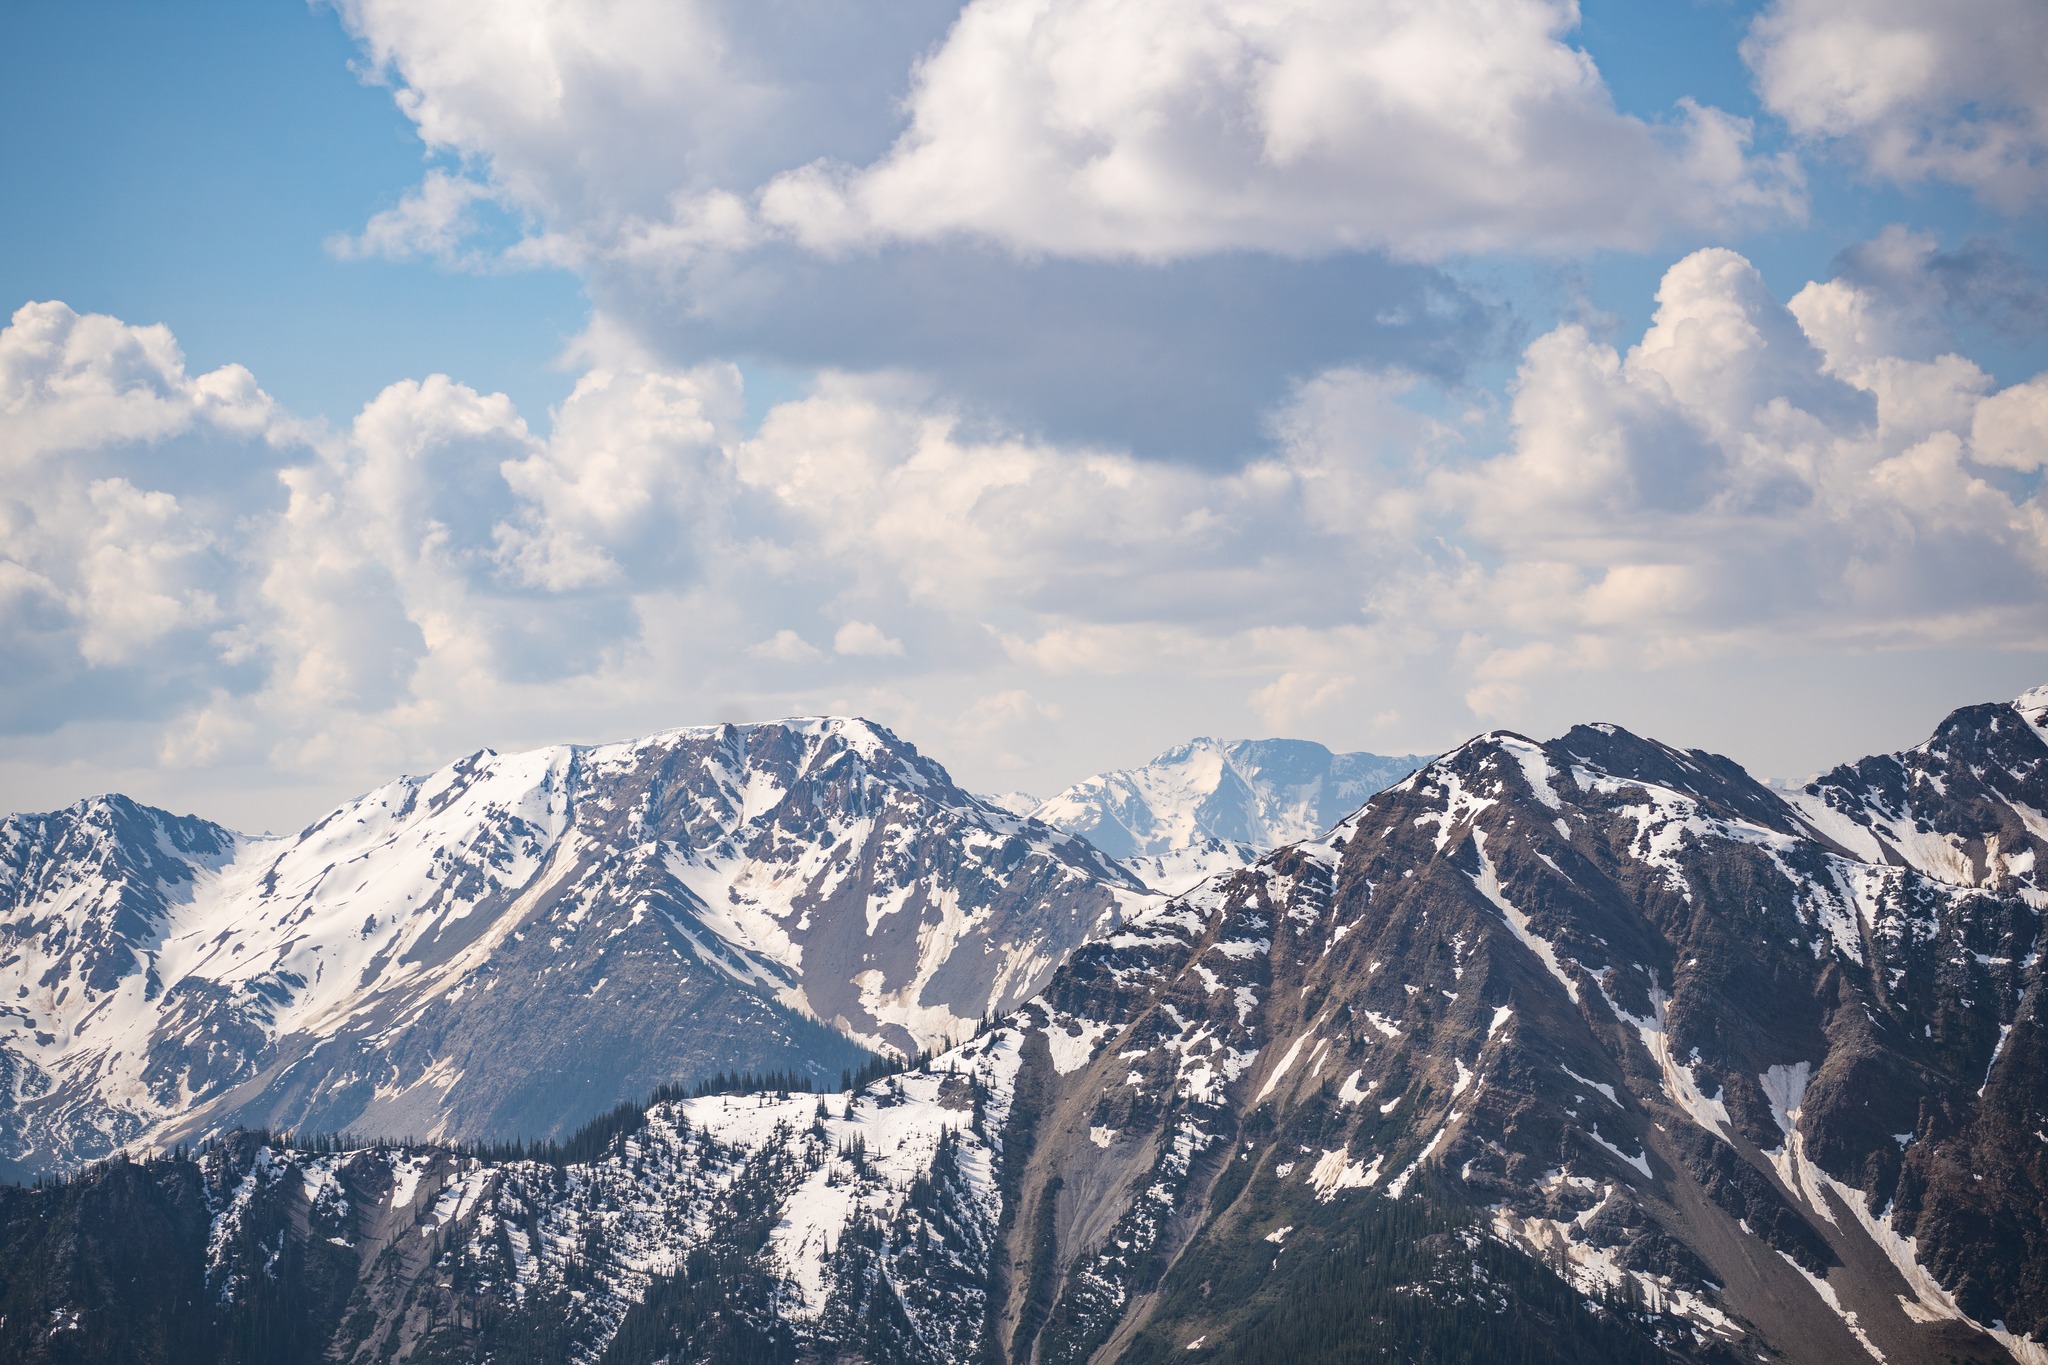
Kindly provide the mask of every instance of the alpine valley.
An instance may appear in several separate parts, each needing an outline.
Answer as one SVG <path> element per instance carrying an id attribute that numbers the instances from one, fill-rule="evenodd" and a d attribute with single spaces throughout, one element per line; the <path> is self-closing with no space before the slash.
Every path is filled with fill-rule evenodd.
<path id="1" fill-rule="evenodd" d="M 1728 760 L 1588 724 L 1546 743 L 1493 732 L 1424 765 L 1336 822 L 1168 898 L 1078 836 L 976 799 L 879 727 L 839 720 L 676 732 L 634 745 L 473 760 L 373 794 L 291 841 L 257 842 L 111 799 L 5 826 L 9 886 L 10 1138 L 22 1168 L 128 1146 L 71 1178 L 0 1190 L 0 1358 L 25 1361 L 1045 1362 L 2048 1362 L 2048 1063 L 2040 943 L 2048 837 L 2048 690 L 1955 712 L 1917 749 L 1842 766 L 1795 792 L 1765 787 Z M 683 1029 L 727 1028 L 781 1088 L 654 1093 L 544 1147 L 446 1141 L 535 1133 L 584 1079 L 610 1091 L 684 1076 Z M 938 1052 L 847 1090 L 825 1083 L 839 1047 Z M 380 877 L 419 898 L 410 914 L 368 923 L 355 896 Z M 403 1121 L 439 1142 L 375 1144 L 302 1135 Z"/>

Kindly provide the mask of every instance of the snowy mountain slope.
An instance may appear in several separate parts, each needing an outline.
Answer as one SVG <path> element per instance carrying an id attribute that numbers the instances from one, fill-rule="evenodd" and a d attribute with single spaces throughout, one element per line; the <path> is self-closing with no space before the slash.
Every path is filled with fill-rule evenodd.
<path id="1" fill-rule="evenodd" d="M 1179 891 L 1209 876 L 1247 864 L 1269 848 L 1318 836 L 1376 792 L 1403 778 L 1427 761 L 1423 756 L 1387 757 L 1364 753 L 1336 754 L 1313 742 L 1281 739 L 1223 741 L 1201 737 L 1165 752 L 1143 767 L 1091 776 L 1038 805 L 1032 813 L 1045 823 L 1083 836 L 1124 863 L 1156 890 Z"/>
<path id="2" fill-rule="evenodd" d="M 166 1142 L 237 1123 L 446 1136 L 554 1133 L 666 1081 L 726 1069 L 793 1069 L 824 1077 L 863 1057 L 851 1041 L 910 1052 L 968 1032 L 985 1013 L 1028 997 L 1080 938 L 1144 896 L 1135 881 L 1083 841 L 984 805 L 955 787 L 942 769 L 878 726 L 834 718 L 675 731 L 626 744 L 472 756 L 424 778 L 404 778 L 346 805 L 291 839 L 248 839 L 111 798 L 0 825 L 9 900 L 0 929 L 0 1062 L 13 1086 L 5 1154 L 23 1171 L 64 1165 L 149 1134 Z"/>
<path id="3" fill-rule="evenodd" d="M 982 793 L 979 798 L 997 808 L 1022 817 L 1033 815 L 1042 803 L 1039 798 L 1020 790 L 994 794 Z"/>
<path id="4" fill-rule="evenodd" d="M 437 1316 L 456 1319 L 504 1299 L 531 1310 L 544 1304 L 562 1359 L 596 1361 L 618 1336 L 645 1331 L 650 1290 L 718 1259 L 732 1258 L 717 1287 L 726 1308 L 764 1337 L 787 1336 L 797 1324 L 807 1338 L 845 1345 L 891 1339 L 882 1358 L 935 1364 L 972 1358 L 979 1342 L 986 1275 L 999 1221 L 998 1167 L 1021 1037 L 1005 1029 L 952 1052 L 933 1069 L 839 1095 L 715 1096 L 654 1106 L 594 1159 L 560 1168 L 535 1161 L 488 1162 L 441 1152 L 312 1155 L 277 1149 L 212 1152 L 201 1162 L 215 1195 L 209 1287 L 226 1296 L 260 1290 L 244 1261 L 224 1249 L 261 1240 L 262 1200 L 295 1200 L 316 1212 L 323 1197 L 336 1230 L 359 1251 L 394 1244 L 413 1256 L 362 1258 L 357 1300 L 371 1309 L 353 1358 L 375 1361 L 386 1349 L 434 1350 Z M 863 1302 L 878 1271 L 909 1289 L 881 1322 L 866 1321 Z M 368 1230 L 344 1217 L 345 1204 L 367 1205 L 387 1226 Z M 435 1287 L 446 1307 L 416 1287 L 436 1270 L 457 1272 Z M 602 1247 L 602 1271 L 593 1275 L 587 1250 Z"/>
<path id="5" fill-rule="evenodd" d="M 0 1045 L 0 1154 L 11 1156 L 37 1145 L 35 1112 L 64 1105 L 52 1066 L 84 1032 L 113 1023 L 120 1008 L 152 1010 L 161 1002 L 163 983 L 150 951 L 198 893 L 250 846 L 241 836 L 196 818 L 173 816 L 113 795 L 56 813 L 0 818 Z M 143 1117 L 101 1104 L 84 1117 L 80 1154 L 103 1154 L 139 1134 Z"/>
<path id="6" fill-rule="evenodd" d="M 1790 798 L 1815 827 L 1867 860 L 1913 867 L 1940 880 L 2018 893 L 2042 909 L 2048 858 L 2048 754 L 2041 742 L 2048 733 L 2048 687 L 2027 693 L 2009 706 L 1995 704 L 1966 708 L 1949 717 L 1927 742 L 1901 754 L 1872 757 L 1827 773 Z"/>
<path id="7" fill-rule="evenodd" d="M 80 1184 L 0 1200 L 0 1283 L 45 1244 L 83 1245 L 126 1210 L 155 1219 L 164 1263 L 194 1267 L 197 1334 L 296 1313 L 310 1359 L 942 1362 L 1470 1360 L 2048 1362 L 2048 1070 L 2038 904 L 2019 849 L 1999 840 L 2003 862 L 1885 859 L 1875 822 L 1903 820 L 1888 774 L 1947 763 L 1912 785 L 1915 821 L 1958 836 L 2021 806 L 2048 747 L 2023 702 L 1952 715 L 1928 747 L 1830 774 L 1838 812 L 1886 811 L 1837 829 L 1718 758 L 1587 725 L 1544 745 L 1504 732 L 1479 737 L 1380 794 L 1328 833 L 1130 915 L 1080 948 L 999 1029 L 860 1096 L 715 1096 L 618 1116 L 559 1165 L 439 1153 L 290 1154 L 243 1139 L 192 1161 L 105 1167 Z M 0 1349 L 34 1361 L 51 1323 L 91 1322 L 113 1272 L 92 1260 L 0 1296 Z"/>

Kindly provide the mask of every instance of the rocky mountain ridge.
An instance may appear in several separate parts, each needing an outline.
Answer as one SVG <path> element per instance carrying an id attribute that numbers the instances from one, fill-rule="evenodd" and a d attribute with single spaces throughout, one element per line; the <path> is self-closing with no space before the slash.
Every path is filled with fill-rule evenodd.
<path id="1" fill-rule="evenodd" d="M 1728 762 L 1594 724 L 1542 744 L 1505 732 L 1478 737 L 1379 794 L 1332 830 L 1130 915 L 1071 954 L 1038 995 L 974 1041 L 853 1095 L 708 1096 L 622 1112 L 567 1154 L 299 1150 L 251 1135 L 187 1160 L 103 1167 L 74 1184 L 0 1199 L 0 1346 L 25 1360 L 117 1358 L 51 1354 L 90 1312 L 114 1251 L 54 1259 L 47 1248 L 89 1246 L 119 1208 L 144 1210 L 206 1312 L 177 1328 L 238 1360 L 221 1342 L 291 1325 L 307 1359 L 986 1362 L 1457 1360 L 2048 1362 L 2048 1042 L 2042 1008 L 2040 856 L 2048 823 L 2048 693 L 1956 712 L 1918 749 L 1845 766 L 1787 797 Z"/>
<path id="2" fill-rule="evenodd" d="M 982 804 L 888 730 L 856 719 L 818 719 L 674 731 L 625 744 L 471 756 L 423 778 L 404 778 L 343 806 L 294 837 L 252 838 L 111 796 L 50 814 L 0 820 L 0 1148 L 16 1173 L 60 1169 L 137 1141 L 173 1142 L 238 1124 L 458 1138 L 555 1134 L 662 1083 L 725 1070 L 789 1071 L 827 1080 L 879 1050 L 912 1053 L 970 1033 L 984 1014 L 1027 999 L 1080 939 L 1145 898 L 1139 883 L 1083 841 Z"/>

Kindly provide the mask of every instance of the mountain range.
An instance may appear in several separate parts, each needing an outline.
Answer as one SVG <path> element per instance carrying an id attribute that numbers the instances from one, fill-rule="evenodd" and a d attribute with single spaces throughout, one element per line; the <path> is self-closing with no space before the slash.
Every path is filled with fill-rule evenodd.
<path id="1" fill-rule="evenodd" d="M 1297 741 L 1194 742 L 1133 773 L 1106 774 L 1021 813 L 970 795 L 914 747 L 870 721 L 836 718 L 675 731 L 621 744 L 471 755 L 425 777 L 400 779 L 337 809 L 293 837 L 253 837 L 110 795 L 55 812 L 0 819 L 0 1086 L 0 1172 L 17 1178 L 69 1169 L 132 1142 L 171 1143 L 240 1125 L 439 1138 L 563 1137 L 588 1118 L 669 1082 L 724 1073 L 790 1074 L 825 1082 L 874 1059 L 940 1047 L 1033 994 L 1071 949 L 1168 881 L 1178 886 L 1328 824 L 1331 805 L 1408 766 Z M 1079 836 L 1117 830 L 1122 859 Z"/>
<path id="2" fill-rule="evenodd" d="M 11 1359 L 926 1362 L 1747 1361 L 2048 1361 L 2048 1054 L 2040 945 L 2048 813 L 2048 690 L 1955 712 L 1918 748 L 1843 765 L 1792 793 L 1763 786 L 1728 759 L 1586 724 L 1546 743 L 1496 731 L 1441 755 L 1323 830 L 1169 898 L 1125 890 L 1025 998 L 935 1057 L 848 1091 L 658 1094 L 545 1149 L 304 1141 L 253 1130 L 0 1196 L 0 1353 Z M 199 826 L 162 838 L 189 866 L 241 864 Z"/>

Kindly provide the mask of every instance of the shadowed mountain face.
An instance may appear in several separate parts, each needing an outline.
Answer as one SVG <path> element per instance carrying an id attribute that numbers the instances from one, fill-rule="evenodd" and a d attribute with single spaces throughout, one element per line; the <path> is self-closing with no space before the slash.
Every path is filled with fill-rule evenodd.
<path id="1" fill-rule="evenodd" d="M 877 1048 L 911 1052 L 966 1034 L 989 1009 L 1009 1009 L 1038 989 L 1075 943 L 1142 897 L 1133 878 L 1080 840 L 981 804 L 895 735 L 859 720 L 822 720 L 678 731 L 623 745 L 479 755 L 365 795 L 290 839 L 252 839 L 112 797 L 0 824 L 0 1061 L 11 1102 L 0 1113 L 0 1154 L 20 1173 L 66 1167 L 143 1137 L 166 1142 L 238 1124 L 448 1137 L 562 1134 L 590 1116 L 669 1081 L 742 1068 L 834 1078 Z"/>
<path id="2" fill-rule="evenodd" d="M 1050 825 L 1081 835 L 1122 862 L 1157 891 L 1180 892 L 1208 876 L 1253 862 L 1259 854 L 1281 845 L 1317 837 L 1357 808 L 1365 799 L 1411 773 L 1427 760 L 1421 756 L 1388 757 L 1366 753 L 1334 753 L 1318 743 L 1286 739 L 1221 741 L 1203 737 L 1166 751 L 1144 767 L 1096 775 L 1035 806 L 1030 812 Z"/>
<path id="3" fill-rule="evenodd" d="M 2036 695 L 1957 713 L 1920 749 L 1839 769 L 1796 795 L 1770 791 L 1724 759 L 1589 725 L 1542 745 L 1512 734 L 1483 735 L 1376 796 L 1333 830 L 1131 915 L 1080 948 L 1001 1026 L 910 1073 L 845 1096 L 718 1096 L 654 1106 L 586 1139 L 565 1167 L 428 1152 L 292 1153 L 247 1139 L 190 1162 L 107 1168 L 64 1190 L 19 1193 L 0 1207 L 0 1278 L 17 1275 L 0 1320 L 1 1348 L 41 1360 L 31 1336 L 106 1297 L 104 1268 L 17 1274 L 60 1233 L 78 1245 L 148 1186 L 166 1265 L 196 1267 L 218 1304 L 190 1329 L 220 1332 L 289 1291 L 307 1340 L 336 1358 L 949 1362 L 1491 1360 L 1910 1362 L 2048 1361 L 2048 1055 L 2042 1013 L 2043 705 Z M 210 1189 L 204 1245 L 180 1189 Z M 272 1273 L 292 1247 L 323 1269 Z"/>

